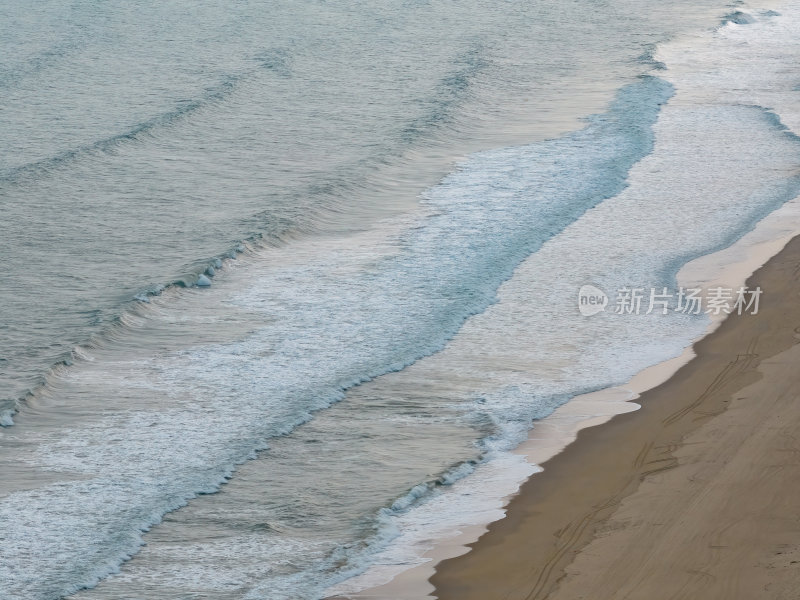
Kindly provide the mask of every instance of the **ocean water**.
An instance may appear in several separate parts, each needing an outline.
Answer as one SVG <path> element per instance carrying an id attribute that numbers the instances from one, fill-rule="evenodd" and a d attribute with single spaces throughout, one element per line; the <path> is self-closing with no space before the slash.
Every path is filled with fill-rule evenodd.
<path id="1" fill-rule="evenodd" d="M 379 567 L 413 566 L 435 537 L 496 515 L 491 496 L 506 493 L 535 469 L 509 452 L 538 420 L 576 394 L 621 382 L 643 368 L 679 353 L 707 325 L 706 317 L 681 314 L 579 316 L 576 293 L 586 283 L 611 292 L 624 286 L 670 287 L 681 264 L 730 244 L 800 191 L 799 87 L 790 67 L 797 60 L 800 5 L 735 7 L 714 2 L 626 3 L 287 2 L 215 4 L 53 2 L 30 7 L 0 3 L 0 187 L 2 252 L 0 344 L 0 596 L 11 599 L 310 599 L 383 581 Z"/>

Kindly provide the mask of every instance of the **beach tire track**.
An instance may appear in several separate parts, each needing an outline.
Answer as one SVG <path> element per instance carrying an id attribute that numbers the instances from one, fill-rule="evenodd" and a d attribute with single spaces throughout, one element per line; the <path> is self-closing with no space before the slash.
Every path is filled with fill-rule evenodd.
<path id="1" fill-rule="evenodd" d="M 596 514 L 600 512 L 600 508 L 588 513 L 576 523 L 573 521 L 566 526 L 570 536 L 565 542 L 559 545 L 551 557 L 547 560 L 537 576 L 533 587 L 524 600 L 535 600 L 538 598 L 544 598 L 549 592 L 542 595 L 548 583 L 552 580 L 553 572 L 567 554 L 569 552 L 576 547 L 583 534 L 589 525 L 593 523 Z"/>
<path id="2" fill-rule="evenodd" d="M 637 455 L 634 461 L 634 467 L 638 469 L 642 467 L 646 463 L 646 459 L 653 447 L 653 442 L 648 442 L 643 445 L 641 451 Z"/>
<path id="3" fill-rule="evenodd" d="M 600 504 L 595 505 L 593 510 L 585 514 L 580 520 L 568 523 L 564 528 L 560 529 L 558 537 L 561 538 L 567 535 L 567 539 L 560 545 L 546 562 L 536 578 L 534 586 L 524 600 L 534 600 L 546 598 L 551 592 L 548 584 L 558 582 L 566 575 L 563 573 L 553 581 L 553 573 L 570 551 L 574 552 L 580 545 L 581 540 L 589 527 L 597 522 L 600 513 L 614 509 L 618 506 L 625 494 L 613 495 Z"/>
<path id="4" fill-rule="evenodd" d="M 693 412 L 697 412 L 698 407 L 702 405 L 708 398 L 730 383 L 738 376 L 752 369 L 760 355 L 755 352 L 759 336 L 755 335 L 749 342 L 745 353 L 739 354 L 721 370 L 708 386 L 695 400 L 676 411 L 662 421 L 665 426 L 671 425 Z"/>

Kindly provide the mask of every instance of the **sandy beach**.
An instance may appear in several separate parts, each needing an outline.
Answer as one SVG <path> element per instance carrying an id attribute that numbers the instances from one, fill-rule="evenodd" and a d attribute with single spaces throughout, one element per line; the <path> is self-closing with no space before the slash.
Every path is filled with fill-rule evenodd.
<path id="1" fill-rule="evenodd" d="M 800 353 L 800 237 L 749 278 L 749 286 L 765 290 L 758 315 L 729 316 L 714 333 L 695 344 L 696 357 L 667 382 L 641 395 L 641 410 L 618 416 L 603 426 L 581 430 L 577 441 L 545 464 L 545 471 L 530 479 L 510 502 L 506 518 L 493 524 L 467 554 L 440 563 L 432 580 L 439 599 L 521 599 L 796 598 L 800 583 L 800 519 L 796 510 L 800 484 L 800 448 L 796 438 L 799 425 Z"/>

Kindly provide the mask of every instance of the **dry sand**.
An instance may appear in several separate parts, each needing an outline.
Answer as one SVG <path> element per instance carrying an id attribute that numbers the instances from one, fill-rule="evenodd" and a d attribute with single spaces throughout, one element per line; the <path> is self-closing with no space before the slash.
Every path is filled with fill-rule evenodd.
<path id="1" fill-rule="evenodd" d="M 466 555 L 441 562 L 431 580 L 441 600 L 627 599 L 634 600 L 687 599 L 800 599 L 800 346 L 800 246 L 800 238 L 795 238 L 783 251 L 753 275 L 748 285 L 764 289 L 759 315 L 730 316 L 714 333 L 694 345 L 697 356 L 664 384 L 641 395 L 642 410 L 618 416 L 605 425 L 581 431 L 577 441 L 545 464 L 545 471 L 530 479 L 510 502 L 507 517 L 491 525 Z"/>

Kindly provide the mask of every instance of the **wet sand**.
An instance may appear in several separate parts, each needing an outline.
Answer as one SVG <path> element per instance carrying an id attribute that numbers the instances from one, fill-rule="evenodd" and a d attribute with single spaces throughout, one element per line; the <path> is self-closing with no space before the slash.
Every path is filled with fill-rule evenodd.
<path id="1" fill-rule="evenodd" d="M 680 369 L 670 380 L 640 396 L 641 410 L 621 415 L 602 426 L 581 430 L 576 442 L 544 464 L 545 471 L 531 478 L 509 504 L 507 517 L 494 523 L 465 555 L 441 562 L 431 580 L 440 600 L 547 599 L 797 598 L 800 578 L 800 347 L 800 237 L 750 277 L 749 286 L 764 289 L 759 314 L 728 317 L 713 334 L 695 344 L 696 358 Z"/>

